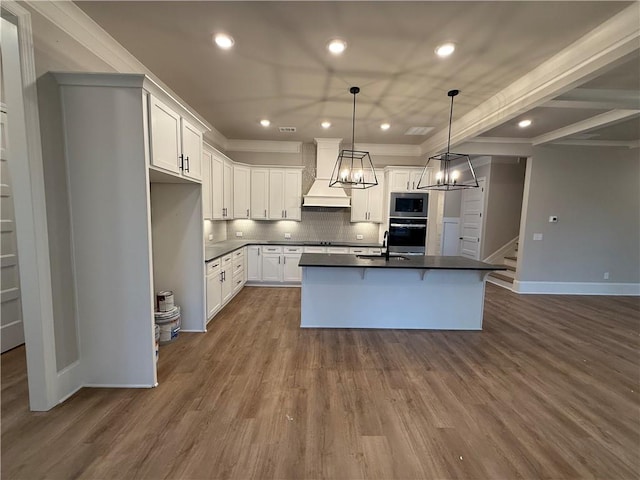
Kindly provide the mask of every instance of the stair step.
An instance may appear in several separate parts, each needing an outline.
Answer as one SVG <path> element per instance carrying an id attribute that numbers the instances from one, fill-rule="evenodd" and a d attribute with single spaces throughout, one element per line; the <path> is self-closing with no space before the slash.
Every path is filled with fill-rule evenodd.
<path id="1" fill-rule="evenodd" d="M 502 272 L 493 272 L 489 275 L 491 276 L 499 279 L 509 283 L 513 283 L 514 278 L 507 275 Z"/>
<path id="2" fill-rule="evenodd" d="M 509 263 L 507 263 L 503 264 L 507 267 L 508 271 L 516 272 L 516 266 Z"/>
<path id="3" fill-rule="evenodd" d="M 487 282 L 497 285 L 508 290 L 513 291 L 513 283 L 511 282 L 504 281 L 495 277 L 491 275 L 490 274 L 487 278 Z"/>
<path id="4" fill-rule="evenodd" d="M 504 259 L 510 260 L 517 261 L 517 256 L 505 256 Z"/>

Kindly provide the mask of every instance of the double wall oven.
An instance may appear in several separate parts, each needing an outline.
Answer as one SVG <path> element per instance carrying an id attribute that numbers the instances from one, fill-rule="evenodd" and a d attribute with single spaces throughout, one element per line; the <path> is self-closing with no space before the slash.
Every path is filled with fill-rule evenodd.
<path id="1" fill-rule="evenodd" d="M 389 230 L 388 241 L 389 251 L 393 253 L 414 254 L 420 254 L 424 255 L 426 250 L 426 239 L 428 216 L 428 193 L 391 193 L 389 221 Z"/>

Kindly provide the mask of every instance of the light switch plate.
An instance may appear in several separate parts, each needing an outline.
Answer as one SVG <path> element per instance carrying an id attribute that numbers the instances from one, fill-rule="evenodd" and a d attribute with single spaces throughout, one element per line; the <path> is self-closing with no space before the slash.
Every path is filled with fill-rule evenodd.
<path id="1" fill-rule="evenodd" d="M 213 234 L 209 234 L 208 236 L 208 240 L 211 241 L 212 241 L 214 237 Z"/>
<path id="2" fill-rule="evenodd" d="M 557 223 L 558 221 L 558 217 L 556 216 L 549 216 L 549 223 Z"/>
<path id="3" fill-rule="evenodd" d="M 236 237 L 241 237 L 243 236 L 243 232 L 242 231 L 238 231 L 235 233 Z"/>
<path id="4" fill-rule="evenodd" d="M 361 234 L 357 234 L 356 237 L 357 240 L 361 240 L 363 239 L 363 235 Z"/>
<path id="5" fill-rule="evenodd" d="M 289 239 L 291 238 L 291 234 L 289 233 L 285 233 L 284 236 L 285 239 Z"/>
<path id="6" fill-rule="evenodd" d="M 533 240 L 542 240 L 543 238 L 543 234 L 541 233 L 534 233 L 533 236 Z"/>

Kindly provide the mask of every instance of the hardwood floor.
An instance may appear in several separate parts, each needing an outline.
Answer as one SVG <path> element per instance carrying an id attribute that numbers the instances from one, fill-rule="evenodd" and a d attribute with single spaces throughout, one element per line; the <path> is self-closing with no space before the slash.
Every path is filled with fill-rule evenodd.
<path id="1" fill-rule="evenodd" d="M 354 330 L 300 330 L 300 292 L 294 288 L 245 288 L 210 325 L 208 334 L 182 334 L 176 343 L 160 348 L 159 388 L 148 390 L 85 389 L 48 413 L 29 413 L 23 348 L 2 355 L 2 446 L 1 471 L 3 479 L 69 478 L 111 479 L 144 478 L 285 478 L 289 479 L 324 478 L 508 479 L 569 478 L 636 479 L 640 477 L 640 299 L 631 297 L 519 296 L 488 283 L 485 307 L 485 329 L 481 332 L 453 332 Z"/>

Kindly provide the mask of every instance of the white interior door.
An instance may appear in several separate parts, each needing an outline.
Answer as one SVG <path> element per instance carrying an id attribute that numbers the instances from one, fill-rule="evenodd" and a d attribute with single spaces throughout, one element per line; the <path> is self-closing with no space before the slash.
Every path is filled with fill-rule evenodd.
<path id="1" fill-rule="evenodd" d="M 4 352 L 24 343 L 24 332 L 21 299 L 17 244 L 15 228 L 15 218 L 11 179 L 9 169 L 9 152 L 7 128 L 7 113 L 5 107 L 1 105 L 0 120 L 0 248 L 0 282 L 1 288 L 0 297 L 1 351 Z"/>
<path id="2" fill-rule="evenodd" d="M 478 179 L 479 188 L 472 188 L 463 190 L 462 194 L 460 224 L 460 236 L 459 255 L 469 258 L 479 260 L 482 235 L 482 222 L 484 203 L 485 178 Z"/>

